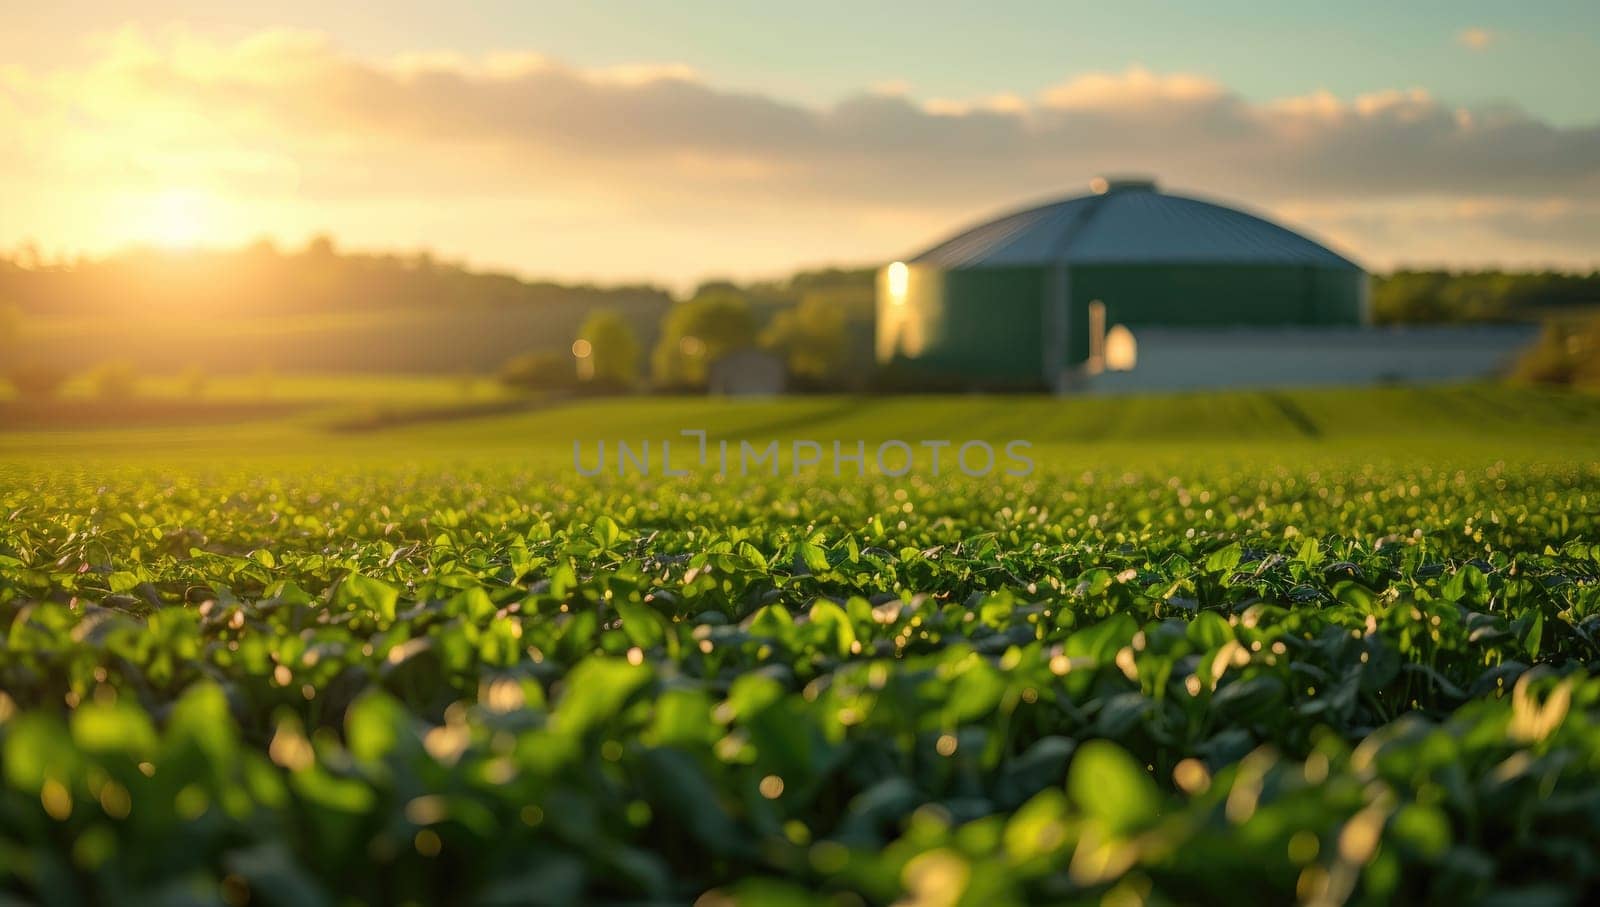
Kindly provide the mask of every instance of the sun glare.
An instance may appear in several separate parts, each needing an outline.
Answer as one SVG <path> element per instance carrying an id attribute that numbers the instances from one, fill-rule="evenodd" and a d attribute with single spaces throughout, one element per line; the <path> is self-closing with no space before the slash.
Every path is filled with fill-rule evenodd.
<path id="1" fill-rule="evenodd" d="M 909 281 L 909 268 L 905 263 L 898 261 L 889 264 L 887 272 L 888 291 L 892 301 L 897 305 L 902 304 L 908 289 Z"/>
<path id="2" fill-rule="evenodd" d="M 165 247 L 177 249 L 194 247 L 206 238 L 210 222 L 211 199 L 202 193 L 186 189 L 169 189 L 153 197 L 149 202 L 141 232 L 148 240 Z"/>

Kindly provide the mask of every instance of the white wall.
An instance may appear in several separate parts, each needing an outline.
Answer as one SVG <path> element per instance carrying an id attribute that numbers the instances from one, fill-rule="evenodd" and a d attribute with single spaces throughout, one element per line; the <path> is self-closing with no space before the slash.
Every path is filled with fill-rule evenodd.
<path id="1" fill-rule="evenodd" d="M 1078 385 L 1089 393 L 1191 388 L 1321 386 L 1432 382 L 1490 377 L 1503 372 L 1540 333 L 1536 325 L 1451 326 L 1390 328 L 1327 328 L 1147 329 L 1134 331 L 1138 346 L 1136 367 L 1131 371 L 1102 373 Z"/>

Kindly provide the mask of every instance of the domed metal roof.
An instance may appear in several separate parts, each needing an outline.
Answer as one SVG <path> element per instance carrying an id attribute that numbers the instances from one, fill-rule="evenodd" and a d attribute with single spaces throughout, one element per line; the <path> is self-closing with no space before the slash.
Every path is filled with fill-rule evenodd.
<path id="1" fill-rule="evenodd" d="M 1270 264 L 1360 270 L 1360 266 L 1314 241 L 1267 220 L 1227 207 L 1158 191 L 1153 180 L 1094 180 L 1095 194 L 1071 198 L 1007 215 L 963 232 L 910 259 L 910 263 L 949 268 L 1070 264 Z"/>

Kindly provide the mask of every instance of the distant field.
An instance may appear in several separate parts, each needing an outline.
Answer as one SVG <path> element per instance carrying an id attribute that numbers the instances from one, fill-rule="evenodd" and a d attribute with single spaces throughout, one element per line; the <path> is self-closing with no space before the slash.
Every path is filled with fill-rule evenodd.
<path id="1" fill-rule="evenodd" d="M 414 376 L 387 374 L 279 374 L 267 369 L 252 373 L 212 375 L 201 374 L 198 379 L 170 372 L 136 377 L 135 400 L 253 403 L 278 402 L 320 404 L 434 404 L 500 398 L 507 392 L 493 377 L 465 374 L 458 376 Z M 98 395 L 90 374 L 73 377 L 62 387 L 59 398 L 68 402 L 93 399 Z M 15 391 L 7 385 L 0 384 L 0 400 L 16 399 Z"/>
<path id="2" fill-rule="evenodd" d="M 296 456 L 311 446 L 360 458 L 396 454 L 570 459 L 572 442 L 672 440 L 682 443 L 680 430 L 705 429 L 713 438 L 839 440 L 1028 440 L 1075 461 L 1105 454 L 1159 459 L 1185 457 L 1188 445 L 1249 451 L 1269 458 L 1307 451 L 1385 456 L 1452 451 L 1467 455 L 1538 454 L 1579 457 L 1600 438 L 1600 395 L 1487 385 L 1376 389 L 1208 393 L 1115 397 L 986 396 L 866 397 L 825 396 L 743 400 L 696 397 L 640 397 L 552 401 L 527 412 L 472 419 L 441 419 L 366 431 L 331 432 L 330 426 L 364 413 L 467 408 L 506 399 L 504 391 L 487 380 L 340 376 L 271 379 L 268 394 L 249 378 L 233 378 L 209 383 L 203 399 L 223 403 L 300 403 L 294 414 L 277 419 L 253 418 L 247 426 L 192 424 L 146 431 L 122 421 L 99 426 L 74 422 L 52 431 L 0 431 L 0 457 L 80 453 L 91 450 L 213 455 L 219 445 L 239 456 Z M 184 398 L 173 378 L 150 393 L 155 400 Z M 242 436 L 255 442 L 245 450 L 234 444 Z"/>
<path id="3" fill-rule="evenodd" d="M 444 302 L 427 306 L 374 306 L 327 312 L 278 315 L 198 316 L 191 310 L 106 314 L 90 317 L 39 317 L 27 323 L 27 346 L 31 355 L 88 369 L 104 361 L 126 360 L 145 372 L 197 367 L 212 375 L 251 375 L 263 367 L 283 372 L 379 374 L 491 374 L 510 357 L 536 350 L 565 352 L 594 303 L 590 301 L 519 304 L 459 303 Z M 625 316 L 643 343 L 653 343 L 662 306 L 646 301 L 620 301 L 607 305 Z"/>
<path id="4" fill-rule="evenodd" d="M 103 397 L 91 374 L 68 381 L 57 396 L 48 399 L 20 398 L 8 388 L 0 390 L 0 435 L 45 431 L 54 436 L 81 430 L 96 435 L 113 429 L 214 433 L 238 431 L 241 425 L 266 422 L 282 426 L 297 423 L 321 427 L 393 425 L 522 409 L 537 403 L 538 397 L 512 393 L 491 378 L 473 376 L 441 377 L 381 375 L 276 375 L 269 372 L 253 375 L 226 375 L 199 380 L 173 375 L 141 377 L 127 397 Z"/>
<path id="5" fill-rule="evenodd" d="M 557 400 L 493 417 L 352 426 L 330 385 L 327 406 L 224 423 L 0 431 L 0 898 L 71 904 L 185 899 L 236 904 L 440 901 L 567 904 L 1500 903 L 1581 903 L 1600 875 L 1600 396 L 1489 386 L 1084 399 L 1001 397 Z M 682 429 L 705 429 L 711 441 L 1031 441 L 1032 475 L 833 475 L 832 470 L 673 478 L 576 474 L 572 444 L 685 440 Z"/>

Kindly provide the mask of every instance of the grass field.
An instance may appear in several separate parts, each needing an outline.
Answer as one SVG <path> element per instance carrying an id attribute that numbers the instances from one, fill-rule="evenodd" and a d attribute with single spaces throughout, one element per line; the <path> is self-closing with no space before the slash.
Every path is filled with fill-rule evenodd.
<path id="1" fill-rule="evenodd" d="M 1127 398 L 798 398 L 758 403 L 669 398 L 568 402 L 496 417 L 341 430 L 310 414 L 186 426 L 0 431 L 0 896 L 49 902 L 907 903 L 911 904 L 1291 902 L 1580 903 L 1600 882 L 1600 440 L 1600 397 L 1487 386 Z M 730 441 L 1030 441 L 1031 475 L 860 475 L 781 464 L 780 475 L 580 476 L 572 445 L 671 439 L 690 428 Z"/>

